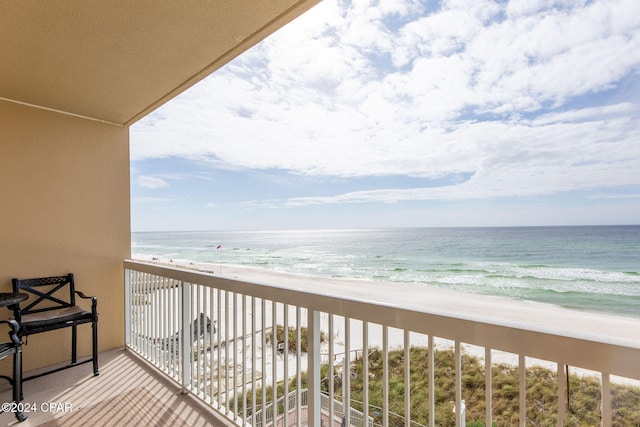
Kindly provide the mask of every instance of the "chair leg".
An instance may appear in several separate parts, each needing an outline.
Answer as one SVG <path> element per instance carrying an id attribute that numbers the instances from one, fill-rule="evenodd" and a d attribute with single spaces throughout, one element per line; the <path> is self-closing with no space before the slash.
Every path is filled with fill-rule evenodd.
<path id="1" fill-rule="evenodd" d="M 19 346 L 14 354 L 13 373 L 13 399 L 15 403 L 19 403 L 23 400 L 22 383 L 22 350 Z M 27 419 L 26 415 L 20 411 L 16 410 L 15 415 L 18 421 L 21 422 Z"/>
<path id="2" fill-rule="evenodd" d="M 24 378 L 23 374 L 22 353 L 22 348 L 20 345 L 19 351 L 19 355 L 17 352 L 14 356 L 13 377 L 14 384 L 19 382 L 19 388 L 17 393 L 14 385 L 14 400 L 18 393 L 18 402 L 24 399 L 22 387 L 23 378 Z"/>
<path id="3" fill-rule="evenodd" d="M 73 324 L 72 327 L 72 351 L 71 364 L 75 364 L 77 360 L 77 325 Z"/>
<path id="4" fill-rule="evenodd" d="M 97 320 L 92 323 L 92 350 L 93 366 L 93 370 L 94 376 L 99 375 L 98 360 L 98 329 Z"/>

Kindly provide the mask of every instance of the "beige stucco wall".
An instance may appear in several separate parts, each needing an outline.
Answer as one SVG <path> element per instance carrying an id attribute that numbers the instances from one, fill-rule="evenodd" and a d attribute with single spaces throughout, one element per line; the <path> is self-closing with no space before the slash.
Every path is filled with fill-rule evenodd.
<path id="1" fill-rule="evenodd" d="M 0 291 L 11 291 L 11 277 L 37 277 L 74 272 L 76 279 L 76 288 L 98 298 L 100 351 L 124 344 L 123 259 L 130 257 L 129 132 L 128 128 L 0 101 Z M 24 348 L 25 371 L 67 360 L 70 354 L 70 329 L 31 336 Z M 90 326 L 81 326 L 79 335 L 80 355 L 90 355 Z M 12 314 L 5 308 L 0 308 L 0 318 L 7 318 Z M 0 362 L 0 369 L 4 371 L 10 361 L 6 359 Z M 89 364 L 77 369 L 91 369 Z M 0 341 L 4 341 L 5 333 L 1 332 Z"/>

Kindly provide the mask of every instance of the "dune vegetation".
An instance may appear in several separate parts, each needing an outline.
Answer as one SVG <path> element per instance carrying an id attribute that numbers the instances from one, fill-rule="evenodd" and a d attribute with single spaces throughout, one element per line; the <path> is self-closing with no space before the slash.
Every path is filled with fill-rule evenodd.
<path id="1" fill-rule="evenodd" d="M 557 426 L 558 400 L 557 371 L 539 366 L 531 366 L 526 369 L 527 407 L 527 426 Z M 570 374 L 569 379 L 569 406 L 565 426 L 601 426 L 601 389 L 599 378 Z M 517 365 L 494 364 L 492 370 L 493 426 L 519 426 L 519 390 Z M 455 400 L 455 359 L 453 349 L 435 351 L 435 414 L 436 426 L 455 426 L 454 404 Z M 483 360 L 468 354 L 462 354 L 462 378 L 463 398 L 466 404 L 466 427 L 485 426 L 485 374 Z M 412 425 L 429 425 L 428 349 L 414 346 L 410 351 L 410 373 L 411 415 Z M 404 426 L 404 351 L 392 350 L 389 354 L 389 426 Z M 613 426 L 640 426 L 640 388 L 612 383 Z M 381 425 L 383 398 L 383 352 L 373 348 L 369 354 L 369 415 L 373 417 L 376 425 Z M 363 359 L 359 358 L 351 363 L 350 375 L 351 407 L 362 412 L 363 388 Z M 329 387 L 329 378 L 333 377 L 335 394 L 337 399 L 342 395 L 342 380 L 341 367 L 335 367 L 333 376 L 329 375 L 329 366 L 324 364 L 321 368 L 322 388 L 326 392 Z M 247 394 L 248 415 L 252 414 L 252 396 Z M 256 407 L 260 408 L 262 391 L 256 391 L 257 400 Z M 289 391 L 295 390 L 297 379 L 293 378 L 289 384 Z M 284 383 L 278 385 L 278 397 L 284 395 Z M 266 389 L 267 401 L 271 401 L 272 387 Z M 306 374 L 302 374 L 302 387 L 306 389 Z M 244 399 L 240 396 L 235 400 L 240 407 Z M 279 413 L 284 410 L 280 404 Z M 291 349 L 296 346 L 290 342 Z"/>

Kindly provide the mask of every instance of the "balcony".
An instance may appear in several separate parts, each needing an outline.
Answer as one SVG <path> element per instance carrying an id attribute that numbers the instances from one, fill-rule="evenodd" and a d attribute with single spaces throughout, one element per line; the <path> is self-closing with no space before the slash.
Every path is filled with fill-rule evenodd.
<path id="1" fill-rule="evenodd" d="M 48 427 L 67 425 L 132 425 L 211 426 L 222 427 L 234 424 L 204 406 L 200 405 L 193 395 L 180 393 L 180 387 L 129 350 L 119 348 L 100 353 L 100 374 L 97 378 L 93 376 L 90 363 L 24 382 L 24 404 L 28 404 L 27 421 L 18 424 L 12 413 L 0 413 L 0 425 L 14 425 L 23 427 L 38 426 L 44 423 Z M 0 386 L 0 401 L 11 402 L 11 391 L 6 381 L 1 381 Z M 176 414 L 180 414 L 179 421 Z"/>
<path id="2" fill-rule="evenodd" d="M 454 316 L 394 303 L 394 295 L 385 303 L 362 297 L 329 295 L 333 291 L 313 288 L 306 279 L 286 287 L 258 283 L 189 270 L 125 260 L 126 350 L 113 350 L 101 354 L 101 375 L 93 379 L 89 367 L 79 367 L 25 383 L 25 402 L 71 402 L 77 407 L 90 407 L 104 400 L 103 409 L 115 406 L 123 417 L 129 417 L 121 399 L 136 397 L 164 409 L 172 425 L 184 425 L 321 426 L 392 426 L 451 425 L 462 426 L 471 421 L 476 425 L 501 425 L 507 415 L 511 425 L 529 425 L 541 412 L 556 425 L 574 425 L 579 418 L 571 402 L 577 387 L 568 378 L 596 376 L 598 419 L 587 424 L 624 425 L 629 422 L 617 400 L 618 383 L 640 381 L 640 346 L 614 337 L 576 336 L 500 321 L 491 322 L 472 312 Z M 530 369 L 539 366 L 552 367 L 553 399 L 543 400 L 536 394 L 537 384 Z M 513 364 L 516 381 L 510 390 L 498 385 L 496 377 Z M 68 414 L 52 411 L 29 414 L 29 426 Z M 513 401 L 510 409 L 496 406 L 493 401 L 507 392 Z M 467 364 L 481 363 L 480 376 L 470 376 Z M 160 411 L 136 407 L 139 416 Z M 465 404 L 479 399 L 481 408 Z M 16 421 L 7 414 L 2 414 L 3 421 Z M 11 392 L 4 390 L 5 402 Z"/>

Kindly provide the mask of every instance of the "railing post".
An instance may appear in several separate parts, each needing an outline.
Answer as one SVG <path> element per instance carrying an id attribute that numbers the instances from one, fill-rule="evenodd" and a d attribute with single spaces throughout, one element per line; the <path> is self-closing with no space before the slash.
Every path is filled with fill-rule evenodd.
<path id="1" fill-rule="evenodd" d="M 125 349 L 131 345 L 131 287 L 131 279 L 132 271 L 128 269 L 124 269 L 125 289 Z"/>
<path id="2" fill-rule="evenodd" d="M 389 427 L 389 356 L 388 333 L 388 326 L 384 325 L 382 328 L 382 345 L 383 349 L 382 352 L 383 356 L 382 391 L 383 398 L 382 405 L 382 423 L 383 427 Z"/>
<path id="3" fill-rule="evenodd" d="M 461 346 L 460 342 L 456 340 L 454 344 L 455 364 L 455 399 L 456 427 L 463 427 L 463 414 L 462 391 L 462 369 L 461 350 Z"/>
<path id="4" fill-rule="evenodd" d="M 410 345 L 410 333 L 407 329 L 404 332 L 404 380 L 405 384 L 404 397 L 405 425 L 406 427 L 410 427 L 411 423 L 411 377 L 410 373 L 411 365 L 410 358 L 411 360 Z"/>
<path id="5" fill-rule="evenodd" d="M 492 394 L 493 390 L 492 381 L 492 352 L 491 348 L 487 347 L 485 349 L 485 423 L 488 427 L 493 425 L 493 399 Z"/>
<path id="6" fill-rule="evenodd" d="M 519 418 L 520 420 L 519 425 L 522 427 L 526 427 L 526 407 L 527 403 L 526 394 L 526 360 L 525 355 L 521 354 L 519 356 Z"/>
<path id="7" fill-rule="evenodd" d="M 557 371 L 558 385 L 557 383 L 558 391 L 558 406 L 557 423 L 557 427 L 563 427 L 565 424 L 566 413 L 568 401 L 567 390 L 567 386 L 566 365 L 562 363 L 557 363 Z"/>
<path id="8" fill-rule="evenodd" d="M 308 394 L 308 392 L 304 394 L 304 400 L 303 398 L 301 376 L 302 370 L 301 347 L 299 343 L 296 351 L 296 388 L 297 392 L 296 419 L 297 425 L 302 425 L 302 414 L 301 407 L 306 405 Z M 302 341 L 301 333 L 302 313 L 301 307 L 299 305 L 296 309 L 296 342 L 301 343 Z M 255 401 L 255 395 L 254 397 L 254 403 Z"/>
<path id="9" fill-rule="evenodd" d="M 435 357 L 434 352 L 435 348 L 434 343 L 434 339 L 433 335 L 429 335 L 428 340 L 428 372 L 429 406 L 429 427 L 435 427 L 435 365 Z"/>
<path id="10" fill-rule="evenodd" d="M 610 427 L 612 424 L 612 399 L 610 385 L 610 374 L 603 372 L 601 374 L 601 389 L 602 387 L 601 408 L 602 418 L 601 423 L 602 427 Z"/>
<path id="11" fill-rule="evenodd" d="M 192 345 L 190 337 L 192 336 L 191 325 L 192 310 L 191 297 L 191 284 L 186 282 L 180 282 L 182 290 L 182 313 L 181 328 L 182 368 L 182 379 L 181 383 L 182 387 L 182 393 L 186 393 L 191 386 L 192 378 L 191 368 L 192 350 Z"/>
<path id="12" fill-rule="evenodd" d="M 320 357 L 320 312 L 308 309 L 307 313 L 308 321 L 307 339 L 308 343 L 308 422 L 310 427 L 320 427 L 321 423 L 321 389 L 320 366 L 321 362 Z"/>

